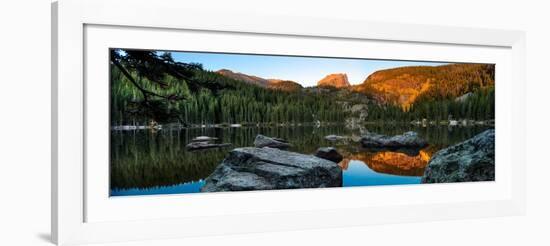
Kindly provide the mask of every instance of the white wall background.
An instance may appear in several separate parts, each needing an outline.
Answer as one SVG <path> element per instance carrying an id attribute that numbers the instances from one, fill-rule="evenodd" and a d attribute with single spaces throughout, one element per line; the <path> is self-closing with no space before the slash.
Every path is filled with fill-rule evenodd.
<path id="1" fill-rule="evenodd" d="M 127 243 L 111 245 L 235 245 L 294 245 L 298 243 L 310 245 L 336 245 L 349 244 L 382 245 L 549 245 L 550 240 L 547 236 L 550 219 L 550 160 L 545 154 L 549 153 L 547 123 L 550 118 L 548 114 L 549 69 L 550 19 L 545 1 L 463 0 L 446 1 L 436 0 L 385 0 L 367 1 L 363 0 L 315 1 L 279 0 L 273 1 L 218 1 L 190 1 L 190 9 L 202 6 L 220 10 L 229 9 L 262 13 L 386 21 L 527 30 L 528 138 L 527 216 L 453 221 L 375 226 L 367 227 L 224 236 L 208 238 Z M 2 2 L 0 9 L 0 160 L 0 245 L 49 245 L 50 203 L 50 0 L 12 0 Z"/>

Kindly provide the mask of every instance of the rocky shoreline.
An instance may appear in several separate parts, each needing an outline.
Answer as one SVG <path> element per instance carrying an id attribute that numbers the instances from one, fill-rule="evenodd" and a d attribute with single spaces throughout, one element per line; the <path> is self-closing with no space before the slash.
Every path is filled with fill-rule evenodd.
<path id="1" fill-rule="evenodd" d="M 428 146 L 428 142 L 421 138 L 420 138 L 416 132 L 409 131 L 404 133 L 401 135 L 389 136 L 373 133 L 368 132 L 361 137 L 360 141 L 363 147 L 368 148 L 422 148 Z"/>
<path id="2" fill-rule="evenodd" d="M 491 129 L 483 132 L 470 139 L 441 150 L 436 153 L 430 160 L 422 178 L 422 183 L 439 183 L 460 182 L 483 181 L 495 181 L 495 130 Z"/>
<path id="3" fill-rule="evenodd" d="M 283 139 L 261 135 L 257 135 L 252 147 L 244 147 L 231 150 L 228 155 L 206 179 L 200 192 L 233 191 L 332 187 L 341 187 L 343 183 L 343 169 L 337 164 L 345 158 L 333 147 L 320 147 L 314 155 L 309 155 L 286 151 L 292 144 Z M 421 183 L 438 183 L 494 180 L 494 130 L 488 130 L 472 138 L 463 142 L 438 151 L 430 160 L 421 179 Z M 414 132 L 406 132 L 400 135 L 389 136 L 372 133 L 363 134 L 359 141 L 364 148 L 383 149 L 391 149 L 413 155 L 416 151 L 429 145 Z M 211 147 L 220 147 L 208 142 L 215 138 L 201 136 L 193 140 L 189 145 L 213 145 Z M 328 135 L 326 141 L 335 141 L 347 138 L 342 136 Z"/>

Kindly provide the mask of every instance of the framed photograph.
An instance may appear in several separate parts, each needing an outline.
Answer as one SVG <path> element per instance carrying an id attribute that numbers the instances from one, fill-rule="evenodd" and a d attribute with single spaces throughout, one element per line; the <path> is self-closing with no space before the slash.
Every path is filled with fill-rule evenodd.
<path id="1" fill-rule="evenodd" d="M 525 204 L 524 99 L 524 33 L 517 31 L 385 23 L 283 16 L 258 16 L 246 13 L 211 13 L 210 9 L 187 11 L 181 1 L 153 1 L 61 0 L 52 4 L 52 149 L 52 236 L 57 244 L 74 244 L 333 227 L 524 214 Z"/>

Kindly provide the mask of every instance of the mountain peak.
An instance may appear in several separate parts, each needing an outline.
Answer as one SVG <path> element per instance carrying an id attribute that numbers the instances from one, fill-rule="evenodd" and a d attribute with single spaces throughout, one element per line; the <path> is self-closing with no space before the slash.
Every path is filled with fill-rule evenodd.
<path id="1" fill-rule="evenodd" d="M 215 72 L 222 75 L 224 75 L 223 76 L 242 81 L 259 86 L 263 87 L 267 87 L 269 83 L 269 81 L 263 78 L 258 77 L 237 72 L 227 69 L 221 69 Z"/>
<path id="2" fill-rule="evenodd" d="M 455 100 L 465 100 L 469 92 L 473 92 L 477 88 L 494 87 L 494 72 L 495 66 L 490 64 L 446 64 L 448 65 L 430 66 L 413 66 L 401 67 L 379 70 L 368 76 L 366 80 L 360 85 L 354 86 L 353 91 L 360 92 L 366 94 L 381 102 L 399 105 L 406 108 L 420 99 L 433 98 L 431 99 L 450 98 L 458 98 Z"/>
<path id="3" fill-rule="evenodd" d="M 278 90 L 289 92 L 299 91 L 303 88 L 300 84 L 293 81 L 288 80 L 272 79 L 268 79 L 269 83 L 268 87 L 269 89 Z"/>
<path id="4" fill-rule="evenodd" d="M 301 90 L 303 87 L 299 83 L 292 81 L 288 80 L 274 79 L 267 79 L 251 75 L 245 74 L 227 69 L 221 69 L 215 72 L 226 77 L 245 82 L 246 83 L 251 84 L 265 88 L 289 92 L 293 92 Z"/>
<path id="5" fill-rule="evenodd" d="M 348 80 L 347 74 L 343 73 L 336 73 L 334 74 L 330 74 L 326 76 L 317 83 L 318 88 L 319 87 L 327 87 L 342 88 L 346 88 L 350 86 L 350 84 Z"/>

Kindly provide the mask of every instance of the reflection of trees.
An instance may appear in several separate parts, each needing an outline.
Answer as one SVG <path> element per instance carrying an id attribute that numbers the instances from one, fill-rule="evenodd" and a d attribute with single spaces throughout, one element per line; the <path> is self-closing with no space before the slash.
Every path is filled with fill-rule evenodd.
<path id="1" fill-rule="evenodd" d="M 187 182 L 194 181 L 205 178 L 204 173 L 208 174 L 213 171 L 219 161 L 225 157 L 227 151 L 222 149 L 218 150 L 199 151 L 192 153 L 185 151 L 186 141 L 183 140 L 187 137 L 176 132 L 171 137 L 167 134 L 160 134 L 155 135 L 151 134 L 146 131 L 136 132 L 137 133 L 127 132 L 112 133 L 111 160 L 111 188 L 123 189 L 134 188 L 145 188 L 161 186 L 167 186 Z"/>
<path id="2" fill-rule="evenodd" d="M 199 128 L 175 130 L 164 129 L 154 133 L 147 131 L 112 131 L 111 136 L 111 188 L 125 189 L 132 188 L 147 188 L 174 185 L 207 178 L 225 157 L 232 148 L 213 149 L 194 152 L 187 152 L 184 147 L 194 137 L 203 135 L 219 138 L 218 142 L 231 142 L 233 148 L 253 145 L 255 135 L 260 134 L 287 139 L 293 146 L 290 151 L 308 154 L 313 154 L 320 147 L 333 146 L 334 142 L 326 141 L 324 137 L 331 134 L 349 136 L 350 132 L 340 125 L 317 127 L 312 126 L 290 127 L 253 127 L 231 128 Z M 424 157 L 381 153 L 392 153 L 389 151 L 367 152 L 357 143 L 349 141 L 348 145 L 339 145 L 335 146 L 345 158 L 340 164 L 345 171 L 350 160 L 357 160 L 363 162 L 376 172 L 412 176 L 422 176 L 427 161 L 437 150 L 459 141 L 470 138 L 485 128 L 458 128 L 450 131 L 446 128 L 412 128 L 408 125 L 399 127 L 395 126 L 377 127 L 368 125 L 369 130 L 389 135 L 402 133 L 409 130 L 415 130 L 429 141 L 430 146 L 420 152 Z"/>
<path id="3" fill-rule="evenodd" d="M 301 127 L 253 127 L 231 128 L 199 128 L 175 130 L 162 130 L 156 133 L 151 133 L 147 131 L 112 131 L 111 136 L 111 188 L 119 189 L 140 188 L 148 188 L 174 185 L 203 179 L 210 175 L 226 156 L 231 149 L 236 147 L 253 146 L 254 139 L 257 134 L 262 134 L 287 139 L 294 145 L 289 151 L 311 154 L 315 152 L 319 146 L 323 145 L 324 136 L 331 134 L 346 135 L 345 129 L 340 126 L 332 126 L 317 128 L 310 126 Z M 218 142 L 232 142 L 232 148 L 213 149 L 189 152 L 184 148 L 194 137 L 203 135 L 219 137 Z"/>

